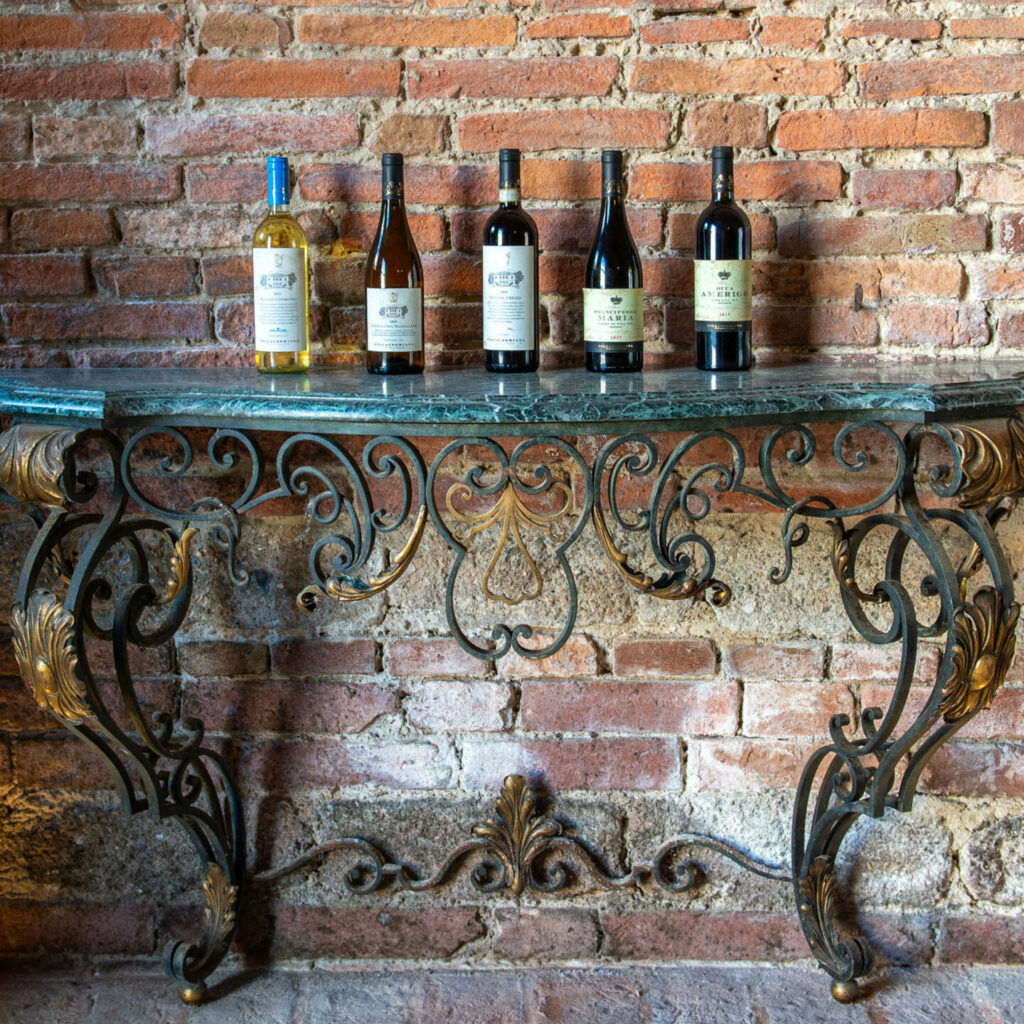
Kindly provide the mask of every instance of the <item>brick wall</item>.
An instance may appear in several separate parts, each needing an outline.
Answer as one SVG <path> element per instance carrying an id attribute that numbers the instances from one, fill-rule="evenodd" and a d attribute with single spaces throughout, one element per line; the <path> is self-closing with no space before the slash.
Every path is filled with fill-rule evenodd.
<path id="1" fill-rule="evenodd" d="M 725 141 L 739 147 L 738 192 L 756 230 L 755 346 L 762 362 L 802 353 L 849 360 L 1014 354 L 1024 342 L 1024 6 L 989 3 L 765 3 L 689 0 L 652 6 L 593 2 L 264 5 L 53 3 L 0 6 L 0 265 L 1 365 L 219 364 L 249 361 L 248 239 L 261 214 L 266 153 L 288 152 L 297 171 L 296 207 L 313 245 L 316 362 L 347 364 L 360 344 L 362 255 L 375 226 L 380 151 L 406 152 L 409 206 L 428 281 L 428 343 L 433 364 L 476 361 L 480 319 L 478 235 L 496 189 L 495 150 L 505 144 L 524 149 L 524 191 L 541 229 L 545 366 L 580 361 L 580 276 L 594 221 L 598 146 L 628 150 L 634 235 L 645 257 L 650 365 L 690 362 L 690 236 L 707 188 L 707 147 Z M 613 584 L 590 535 L 576 565 L 583 601 L 577 637 L 549 664 L 478 664 L 447 639 L 438 583 L 451 561 L 435 537 L 387 598 L 303 617 L 290 598 L 305 583 L 302 519 L 268 515 L 248 525 L 242 559 L 264 574 L 241 592 L 224 583 L 223 558 L 206 539 L 198 548 L 199 597 L 178 642 L 137 667 L 146 706 L 201 713 L 237 767 L 250 820 L 253 869 L 263 870 L 339 833 L 379 836 L 399 856 L 430 870 L 491 808 L 502 775 L 521 770 L 554 796 L 553 809 L 622 866 L 678 831 L 714 831 L 773 861 L 785 859 L 789 807 L 804 756 L 824 736 L 828 715 L 883 702 L 894 656 L 857 641 L 838 605 L 822 535 L 801 550 L 788 587 L 768 587 L 763 576 L 780 559 L 779 519 L 736 507 L 715 538 L 736 598 L 725 610 L 661 604 Z M 343 891 L 341 863 L 334 861 L 257 892 L 239 941 L 248 957 L 490 962 L 804 958 L 788 890 L 711 861 L 709 883 L 692 897 L 583 896 L 569 901 L 484 899 L 463 882 L 433 895 L 357 897 Z M 33 707 L 3 644 L 0 666 L 0 953 L 138 954 L 156 951 L 199 899 L 194 858 L 173 826 L 123 818 L 103 768 Z M 841 877 L 865 906 L 861 924 L 890 960 L 1016 962 L 1024 945 L 1019 851 L 1024 824 L 1024 675 L 1018 667 L 995 705 L 936 759 L 912 818 L 854 830 Z M 4 590 L 29 538 L 13 517 L 2 524 Z"/>

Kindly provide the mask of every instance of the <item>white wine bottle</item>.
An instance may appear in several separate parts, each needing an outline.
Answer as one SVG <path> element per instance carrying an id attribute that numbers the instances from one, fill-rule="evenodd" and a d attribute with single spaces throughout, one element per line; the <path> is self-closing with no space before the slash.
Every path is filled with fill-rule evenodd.
<path id="1" fill-rule="evenodd" d="M 308 296 L 308 249 L 305 234 L 290 212 L 289 168 L 287 157 L 270 157 L 267 163 L 269 213 L 256 230 L 253 240 L 253 276 L 255 364 L 259 371 L 267 373 L 303 372 L 310 366 Z"/>

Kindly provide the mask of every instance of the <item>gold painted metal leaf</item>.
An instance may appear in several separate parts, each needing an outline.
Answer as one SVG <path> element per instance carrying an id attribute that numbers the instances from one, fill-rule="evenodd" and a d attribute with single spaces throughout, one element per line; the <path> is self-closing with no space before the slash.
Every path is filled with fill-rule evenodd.
<path id="1" fill-rule="evenodd" d="M 237 887 L 229 884 L 223 870 L 215 863 L 211 862 L 203 889 L 204 897 L 207 905 L 204 911 L 204 922 L 206 929 L 204 945 L 208 951 L 215 950 L 227 943 L 234 927 L 237 899 Z"/>
<path id="2" fill-rule="evenodd" d="M 27 606 L 14 605 L 11 618 L 13 645 L 21 674 L 42 709 L 50 711 L 70 724 L 80 724 L 95 717 L 87 702 L 85 686 L 78 675 L 78 655 L 75 643 L 75 619 L 51 591 L 37 590 L 30 596 Z"/>
<path id="3" fill-rule="evenodd" d="M 173 549 L 170 560 L 170 568 L 171 574 L 164 592 L 157 600 L 157 605 L 165 605 L 174 601 L 186 587 L 191 571 L 191 545 L 192 539 L 197 533 L 196 529 L 189 527 L 184 530 L 179 538 L 173 545 Z"/>
<path id="4" fill-rule="evenodd" d="M 59 485 L 66 468 L 66 455 L 75 443 L 77 435 L 73 430 L 56 430 L 51 426 L 32 424 L 16 424 L 0 436 L 0 486 L 9 494 L 23 502 L 46 507 L 63 508 L 68 500 Z"/>
<path id="5" fill-rule="evenodd" d="M 955 434 L 962 459 L 961 463 L 965 482 L 956 498 L 963 508 L 971 508 L 980 506 L 999 497 L 1012 494 L 1024 489 L 1024 424 L 1018 417 L 1006 420 L 1005 432 L 987 432 L 977 427 L 963 425 L 956 428 Z"/>

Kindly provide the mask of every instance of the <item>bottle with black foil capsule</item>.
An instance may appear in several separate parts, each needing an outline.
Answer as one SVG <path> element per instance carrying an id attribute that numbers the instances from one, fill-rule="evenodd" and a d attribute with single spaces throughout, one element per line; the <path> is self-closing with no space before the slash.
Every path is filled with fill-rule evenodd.
<path id="1" fill-rule="evenodd" d="M 724 371 L 749 369 L 751 362 L 751 327 L 752 305 L 751 270 L 751 235 L 749 219 L 733 200 L 733 152 L 731 147 L 715 147 L 712 152 L 712 201 L 699 216 L 696 228 L 694 273 L 696 364 L 701 370 Z"/>
<path id="2" fill-rule="evenodd" d="M 641 370 L 643 363 L 643 279 L 641 262 L 629 229 L 624 203 L 623 160 L 621 150 L 602 151 L 602 202 L 597 232 L 589 254 L 585 273 L 583 295 L 583 326 L 586 368 L 596 372 L 628 372 Z"/>
<path id="3" fill-rule="evenodd" d="M 401 374 L 422 373 L 424 366 L 423 321 L 423 279 L 422 266 L 407 220 L 404 201 L 403 156 L 386 152 L 382 157 L 382 198 L 380 218 L 376 234 L 368 254 L 365 282 L 367 371 L 378 374 Z"/>
<path id="4" fill-rule="evenodd" d="M 310 362 L 308 323 L 308 251 L 306 235 L 289 210 L 290 192 L 288 159 L 283 157 L 270 157 L 267 162 L 269 213 L 256 230 L 252 242 L 255 364 L 259 371 L 267 373 L 301 372 L 308 369 Z"/>
<path id="5" fill-rule="evenodd" d="M 483 341 L 485 366 L 488 371 L 511 373 L 537 371 L 539 360 L 538 236 L 535 221 L 520 207 L 520 151 L 515 149 L 501 149 L 499 156 L 499 207 L 486 222 L 483 238 Z"/>

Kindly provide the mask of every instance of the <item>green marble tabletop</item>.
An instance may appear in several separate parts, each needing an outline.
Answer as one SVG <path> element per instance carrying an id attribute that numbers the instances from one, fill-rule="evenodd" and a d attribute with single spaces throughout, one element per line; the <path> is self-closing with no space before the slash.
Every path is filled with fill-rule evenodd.
<path id="1" fill-rule="evenodd" d="M 312 370 L 308 374 L 267 376 L 248 368 L 29 369 L 0 371 L 0 414 L 29 419 L 109 426 L 161 423 L 349 433 L 393 431 L 415 434 L 461 435 L 472 429 L 497 435 L 618 431 L 632 427 L 647 430 L 878 418 L 896 422 L 918 422 L 995 415 L 1024 404 L 1024 362 L 1005 361 L 858 366 L 790 365 L 720 375 L 682 368 L 621 375 L 597 375 L 581 369 L 503 376 L 465 367 L 408 377 L 378 377 L 359 370 Z"/>

